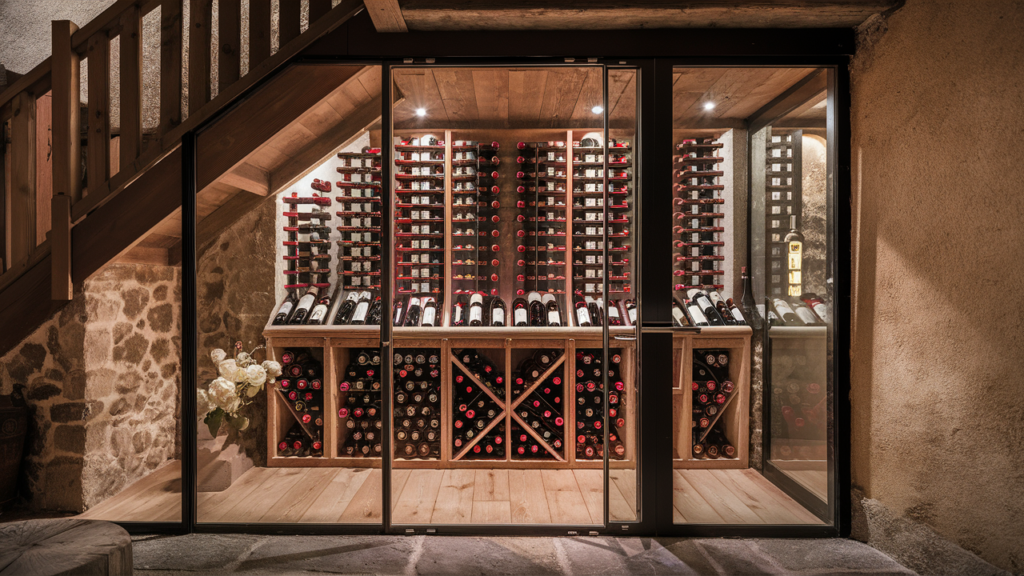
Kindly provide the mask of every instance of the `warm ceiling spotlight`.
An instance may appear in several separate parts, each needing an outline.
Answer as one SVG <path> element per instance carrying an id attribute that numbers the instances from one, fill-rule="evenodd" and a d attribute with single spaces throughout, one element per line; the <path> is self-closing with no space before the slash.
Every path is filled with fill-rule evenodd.
<path id="1" fill-rule="evenodd" d="M 602 106 L 598 105 L 592 108 L 592 112 L 595 114 L 600 114 L 604 112 L 604 110 Z"/>
<path id="2" fill-rule="evenodd" d="M 705 110 L 709 111 L 714 109 L 716 105 L 712 102 L 706 102 L 703 106 Z"/>
<path id="3" fill-rule="evenodd" d="M 415 110 L 415 114 L 420 117 L 424 117 L 426 114 L 426 109 L 424 108 L 418 108 Z"/>

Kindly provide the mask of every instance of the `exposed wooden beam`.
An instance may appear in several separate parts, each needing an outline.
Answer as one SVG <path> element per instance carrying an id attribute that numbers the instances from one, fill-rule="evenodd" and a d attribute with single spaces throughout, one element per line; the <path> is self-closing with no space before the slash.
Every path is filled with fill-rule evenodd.
<path id="1" fill-rule="evenodd" d="M 420 31 L 464 30 L 538 30 L 672 28 L 811 28 L 852 27 L 860 24 L 870 16 L 890 9 L 900 4 L 900 0 L 705 0 L 699 2 L 683 2 L 679 0 L 637 0 L 630 2 L 615 0 L 447 0 L 402 0 L 401 12 L 408 29 Z M 373 18 L 375 0 L 367 0 L 366 4 Z M 377 22 L 374 18 L 378 31 L 383 32 Z"/>
<path id="2" fill-rule="evenodd" d="M 797 109 L 805 106 L 808 101 L 827 89 L 827 75 L 823 69 L 818 69 L 794 85 L 757 111 L 748 118 L 749 129 L 754 132 Z"/>
<path id="3" fill-rule="evenodd" d="M 219 182 L 224 183 L 261 196 L 265 196 L 269 193 L 270 185 L 270 174 L 262 169 L 247 163 L 243 162 L 227 173 L 216 180 Z"/>
<path id="4" fill-rule="evenodd" d="M 171 265 L 171 255 L 169 249 L 149 246 L 134 246 L 115 260 L 120 263 L 159 265 L 167 266 Z"/>
<path id="5" fill-rule="evenodd" d="M 400 6 L 398 0 L 364 0 L 364 4 L 377 31 L 381 33 L 402 33 L 409 31 Z"/>

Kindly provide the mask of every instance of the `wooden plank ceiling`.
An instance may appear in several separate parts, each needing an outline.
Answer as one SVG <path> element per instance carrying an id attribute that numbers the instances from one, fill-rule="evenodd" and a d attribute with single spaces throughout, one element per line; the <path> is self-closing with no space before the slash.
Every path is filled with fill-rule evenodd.
<path id="1" fill-rule="evenodd" d="M 381 70 L 379 66 L 366 66 L 270 138 L 258 146 L 233 168 L 201 188 L 197 196 L 197 246 L 200 250 L 216 237 L 218 233 L 269 197 L 301 178 L 366 129 L 380 121 Z M 181 214 L 179 209 L 160 223 L 154 230 L 118 260 L 125 262 L 175 265 L 180 262 Z"/>
<path id="2" fill-rule="evenodd" d="M 399 129 L 447 128 L 454 129 L 485 128 L 592 128 L 601 126 L 603 117 L 592 110 L 602 103 L 601 69 L 592 67 L 568 67 L 426 68 L 395 68 L 394 77 L 396 88 L 404 95 L 404 101 L 394 108 L 394 128 Z M 636 124 L 636 72 L 631 70 L 616 70 L 609 73 L 610 118 L 613 127 L 617 124 Z M 425 109 L 425 116 L 416 116 L 416 109 Z"/>
<path id="3" fill-rule="evenodd" d="M 610 0 L 397 0 L 399 11 L 394 10 L 395 0 L 374 0 L 366 5 L 388 4 L 387 19 L 381 17 L 380 7 L 370 13 L 379 32 L 422 31 L 512 30 L 582 30 L 676 28 L 846 28 L 858 26 L 871 16 L 902 4 L 902 0 L 704 0 L 698 2 L 671 0 L 635 0 L 628 2 Z"/>
<path id="4" fill-rule="evenodd" d="M 673 126 L 678 129 L 725 129 L 745 126 L 745 121 L 756 112 L 815 70 L 810 68 L 677 68 L 673 74 Z M 712 110 L 704 109 L 707 103 L 715 104 Z"/>

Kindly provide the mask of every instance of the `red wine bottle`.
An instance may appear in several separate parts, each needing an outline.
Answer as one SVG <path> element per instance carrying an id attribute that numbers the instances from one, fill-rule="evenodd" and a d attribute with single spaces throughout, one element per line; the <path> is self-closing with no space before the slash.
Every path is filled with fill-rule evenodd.
<path id="1" fill-rule="evenodd" d="M 593 326 L 592 318 L 587 304 L 581 290 L 574 291 L 573 300 L 578 327 L 589 327 Z"/>
<path id="2" fill-rule="evenodd" d="M 518 297 L 512 302 L 513 320 L 513 325 L 517 327 L 529 325 L 529 312 L 527 302 L 524 298 Z"/>
<path id="3" fill-rule="evenodd" d="M 490 303 L 489 312 L 488 316 L 490 320 L 490 326 L 506 326 L 506 306 L 502 298 L 495 296 Z"/>

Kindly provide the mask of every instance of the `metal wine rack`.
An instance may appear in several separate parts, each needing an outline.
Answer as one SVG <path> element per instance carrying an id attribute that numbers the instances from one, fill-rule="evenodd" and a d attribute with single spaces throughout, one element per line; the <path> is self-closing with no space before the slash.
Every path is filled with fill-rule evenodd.
<path id="1" fill-rule="evenodd" d="M 286 278 L 285 287 L 290 293 L 313 286 L 320 288 L 322 293 L 330 287 L 330 228 L 327 223 L 333 216 L 323 208 L 331 206 L 331 198 L 325 195 L 331 192 L 331 184 L 317 179 L 312 182 L 311 187 L 316 191 L 308 196 L 301 196 L 296 191 L 282 198 L 285 208 L 284 215 L 289 220 L 284 229 L 288 236 L 284 243 L 286 268 L 284 272 Z"/>
<path id="2" fill-rule="evenodd" d="M 791 226 L 791 217 L 795 216 L 797 231 L 802 228 L 802 130 L 774 130 L 769 134 L 766 155 L 766 186 L 765 217 L 766 241 L 768 257 L 768 294 L 773 297 L 786 297 L 788 285 L 787 268 L 787 249 L 785 238 Z"/>
<path id="3" fill-rule="evenodd" d="M 498 142 L 482 143 L 466 140 L 455 140 L 452 146 L 452 268 L 453 296 L 481 292 L 496 297 L 499 292 L 499 253 L 492 249 L 498 242 L 497 198 L 500 191 L 497 185 L 498 173 Z"/>
<path id="4" fill-rule="evenodd" d="M 436 298 L 444 294 L 445 222 L 445 202 L 448 180 L 445 171 L 445 142 L 428 135 L 420 137 L 404 138 L 394 145 L 395 241 L 395 267 L 396 295 L 428 295 Z"/>
<path id="5" fill-rule="evenodd" d="M 686 139 L 676 146 L 677 154 L 674 158 L 673 182 L 674 195 L 673 257 L 674 291 L 682 293 L 681 298 L 685 301 L 686 291 L 691 289 L 712 290 L 723 290 L 724 260 L 724 186 L 718 181 L 725 173 L 717 166 L 726 159 L 717 154 L 724 145 L 712 138 Z"/>
<path id="6" fill-rule="evenodd" d="M 340 262 L 337 273 L 346 291 L 357 290 L 376 291 L 380 289 L 381 264 L 381 246 L 380 242 L 382 209 L 381 188 L 381 157 L 379 149 L 366 148 L 360 153 L 339 152 L 337 156 L 343 162 L 336 168 L 340 179 L 337 183 L 338 195 L 336 199 L 342 209 L 335 213 L 339 218 L 337 229 L 342 235 L 338 241 Z"/>
<path id="7" fill-rule="evenodd" d="M 517 288 L 524 292 L 535 291 L 542 293 L 565 294 L 565 240 L 567 229 L 568 148 L 565 141 L 550 141 L 546 142 L 519 142 L 520 152 L 518 158 L 519 169 L 517 173 L 520 208 L 524 217 L 522 229 L 516 233 L 520 236 L 519 259 L 524 262 L 522 280 L 517 279 Z"/>

